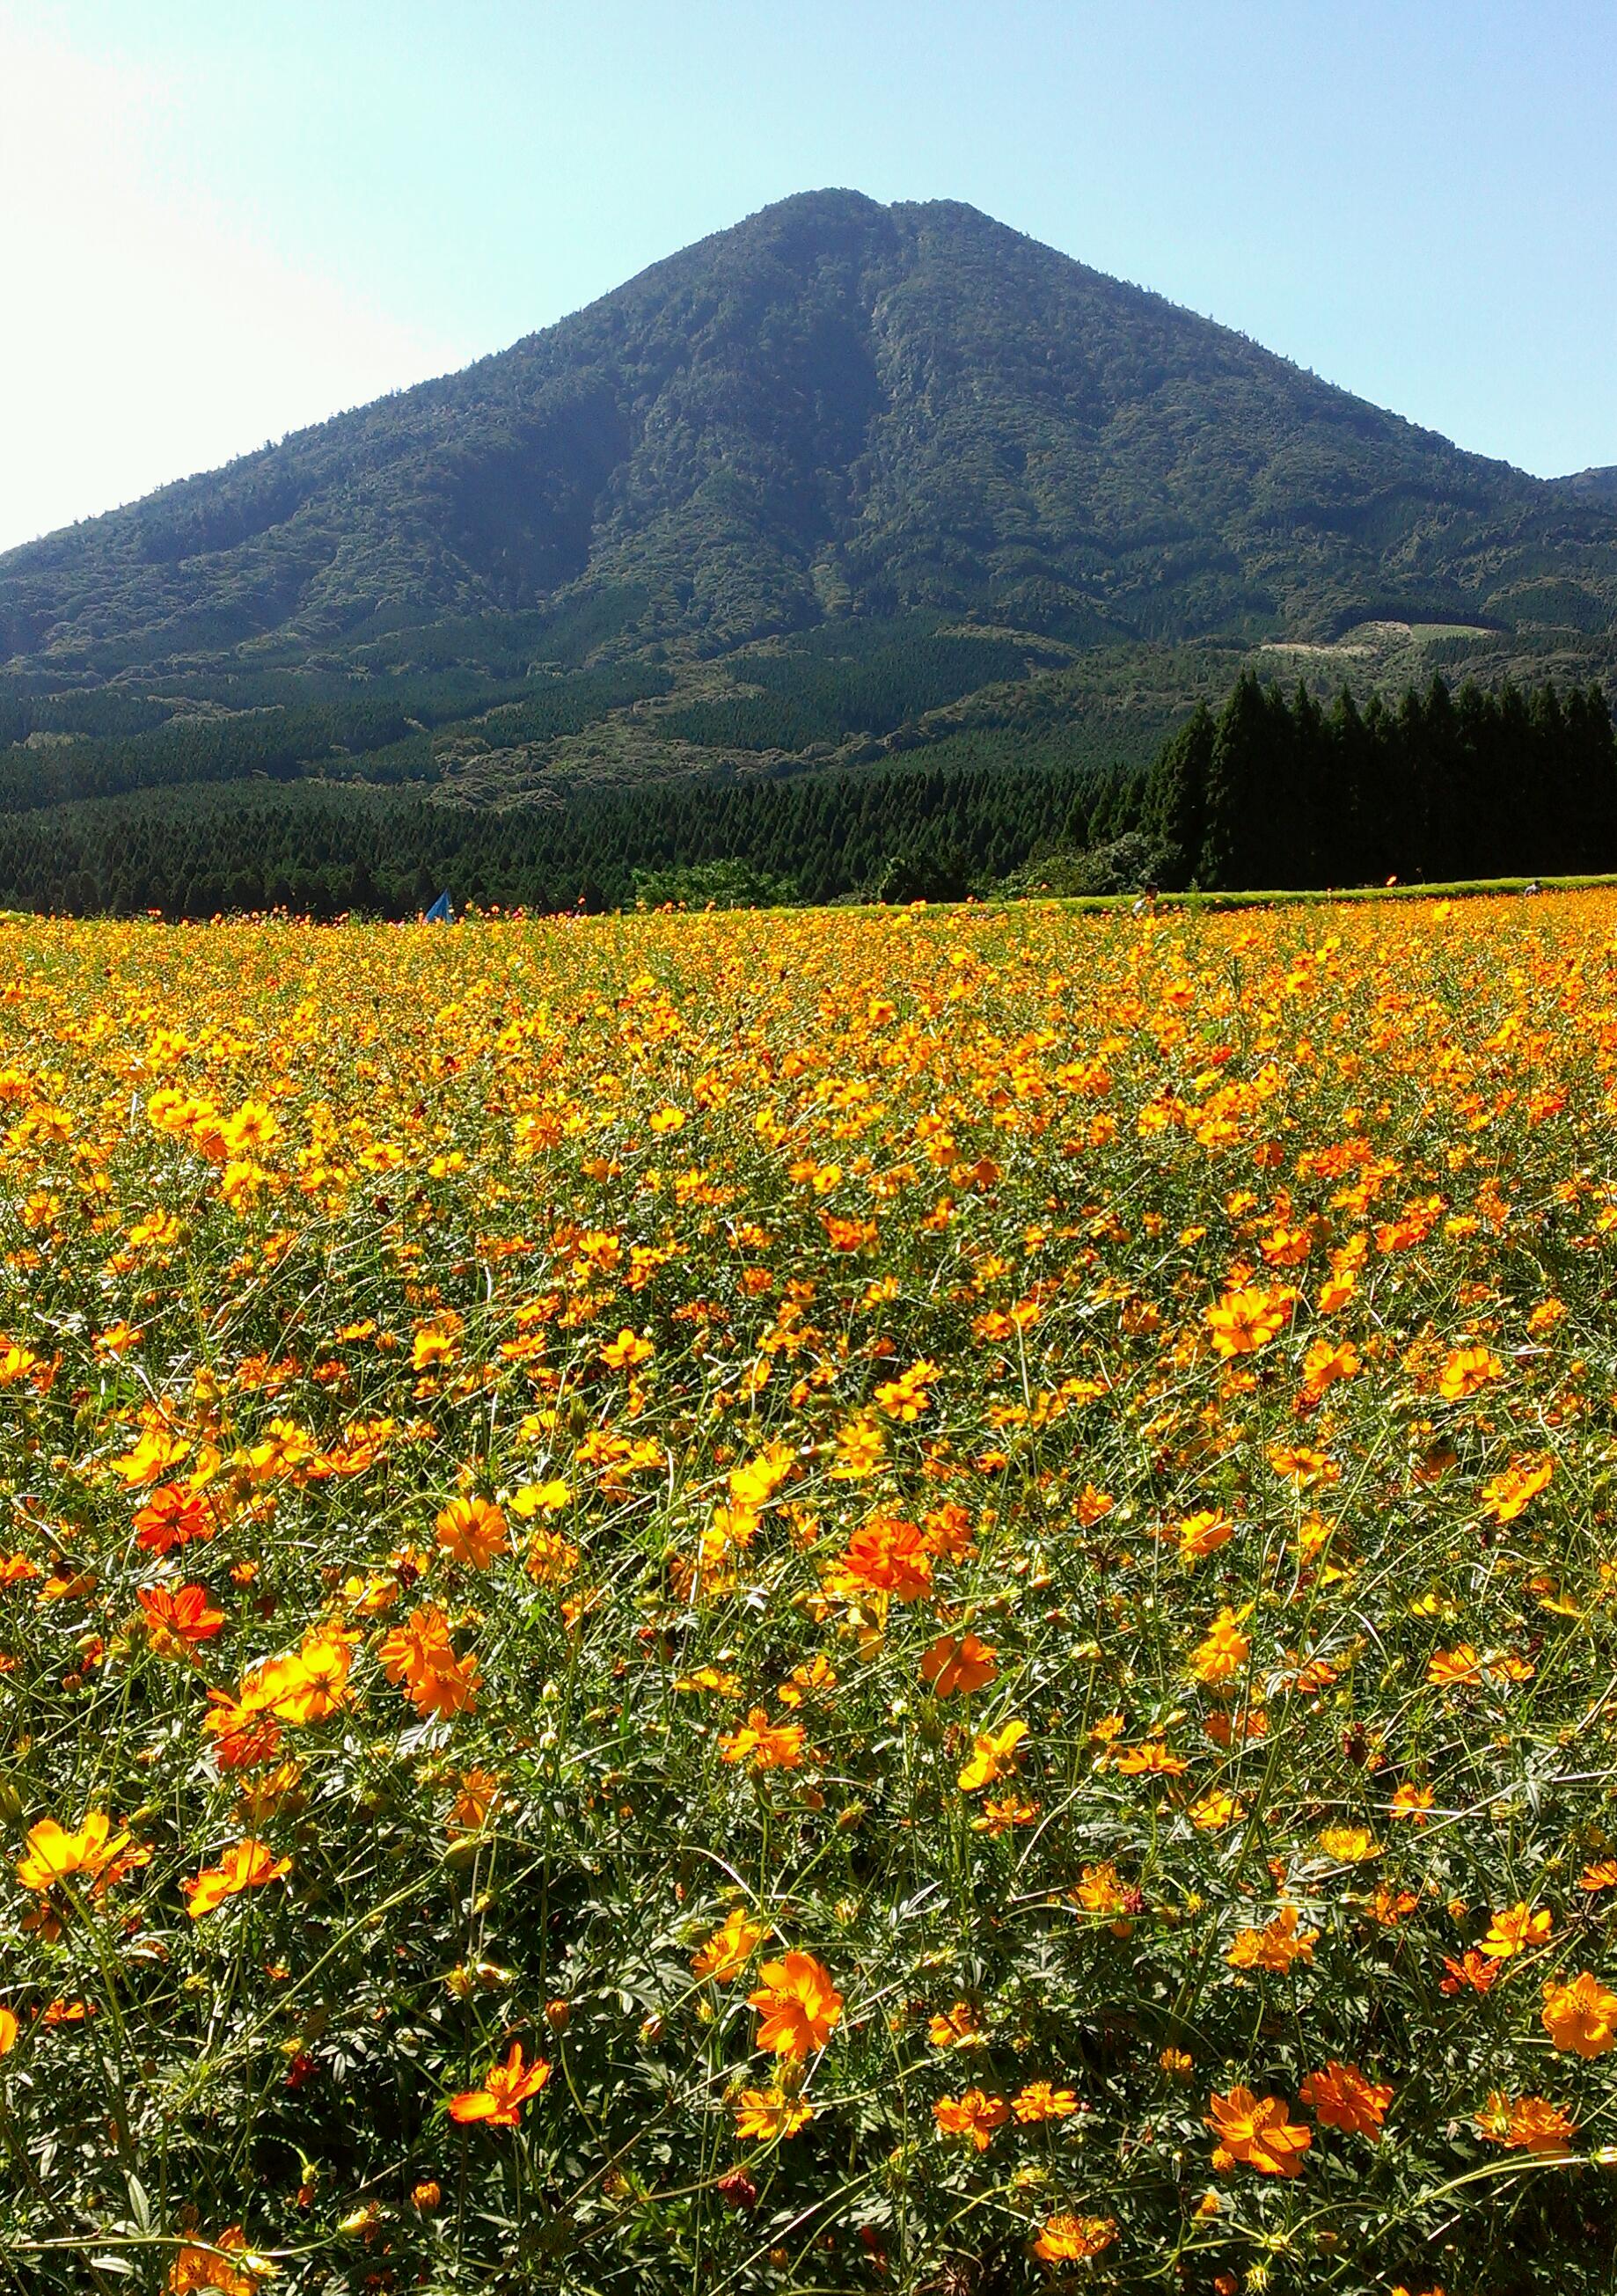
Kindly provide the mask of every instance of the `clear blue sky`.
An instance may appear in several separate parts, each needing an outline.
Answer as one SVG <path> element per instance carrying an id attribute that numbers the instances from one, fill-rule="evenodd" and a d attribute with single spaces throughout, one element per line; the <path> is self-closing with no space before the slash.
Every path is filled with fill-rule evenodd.
<path id="1" fill-rule="evenodd" d="M 0 395 L 0 547 L 217 461 L 304 422 L 495 348 L 587 301 L 653 260 L 793 190 L 843 184 L 881 198 L 959 197 L 1084 260 L 1221 319 L 1326 376 L 1478 449 L 1547 474 L 1617 459 L 1617 13 L 1611 0 L 0 0 L 0 203 L 9 217 L 10 318 Z"/>

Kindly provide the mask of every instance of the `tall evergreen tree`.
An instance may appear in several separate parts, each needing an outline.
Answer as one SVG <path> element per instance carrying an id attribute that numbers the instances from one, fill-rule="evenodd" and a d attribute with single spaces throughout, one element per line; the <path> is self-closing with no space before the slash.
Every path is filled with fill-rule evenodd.
<path id="1" fill-rule="evenodd" d="M 1206 779 L 1206 813 L 1202 852 L 1194 873 L 1198 882 L 1213 889 L 1258 885 L 1260 866 L 1268 859 L 1269 843 L 1265 809 L 1271 798 L 1271 714 L 1265 689 L 1251 670 L 1242 673 L 1218 720 Z"/>
<path id="2" fill-rule="evenodd" d="M 1161 882 L 1167 890 L 1182 890 L 1190 886 L 1202 854 L 1207 823 L 1208 788 L 1216 734 L 1214 718 L 1203 701 L 1183 727 L 1161 747 L 1147 777 L 1142 812 L 1142 827 L 1160 849 Z"/>

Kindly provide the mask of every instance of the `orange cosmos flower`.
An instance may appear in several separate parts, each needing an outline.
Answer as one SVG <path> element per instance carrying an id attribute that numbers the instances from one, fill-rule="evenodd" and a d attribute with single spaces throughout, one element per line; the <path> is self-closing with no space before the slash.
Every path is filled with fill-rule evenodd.
<path id="1" fill-rule="evenodd" d="M 175 1591 L 163 1587 L 137 1589 L 137 1598 L 152 1649 L 166 1658 L 187 1661 L 193 1659 L 194 1645 L 216 1636 L 226 1625 L 225 1613 L 210 1607 L 207 1591 L 201 1586 L 186 1584 Z"/>
<path id="2" fill-rule="evenodd" d="M 1272 2096 L 1259 2099 L 1247 2088 L 1237 2085 L 1227 2095 L 1213 2095 L 1206 2123 L 1217 2138 L 1212 2161 L 1216 2169 L 1225 2169 L 1240 2162 L 1263 2174 L 1289 2177 L 1297 2175 L 1303 2154 L 1311 2144 L 1311 2133 L 1307 2128 L 1289 2121 L 1285 2100 Z"/>
<path id="3" fill-rule="evenodd" d="M 166 2283 L 168 2296 L 193 2296 L 193 2292 L 210 2291 L 220 2296 L 254 2296 L 260 2282 L 274 2271 L 268 2260 L 248 2252 L 242 2226 L 233 2226 L 221 2232 L 216 2240 L 205 2244 L 193 2241 L 181 2246 L 168 2273 Z"/>
<path id="4" fill-rule="evenodd" d="M 1490 1930 L 1480 1942 L 1481 1953 L 1490 1959 L 1504 1960 L 1545 1942 L 1552 1932 L 1553 1918 L 1548 1911 L 1532 1912 L 1526 1901 L 1518 1901 L 1514 1906 L 1492 1916 Z"/>
<path id="5" fill-rule="evenodd" d="M 978 1816 L 971 1821 L 971 1829 L 996 1839 L 1019 1826 L 1026 1826 L 1036 1823 L 1040 1812 L 1040 1804 L 1014 1793 L 1001 1797 L 986 1799 Z"/>
<path id="6" fill-rule="evenodd" d="M 1324 1855 L 1338 1863 L 1351 1864 L 1373 1861 L 1382 1854 L 1380 1847 L 1368 1829 L 1354 1826 L 1334 1826 L 1323 1829 L 1317 1838 L 1318 1848 Z"/>
<path id="7" fill-rule="evenodd" d="M 230 1898 L 282 1877 L 291 1871 L 290 1858 L 275 1859 L 270 1849 L 252 1839 L 244 1839 L 230 1846 L 217 1867 L 207 1868 L 181 1883 L 187 1898 L 189 1916 L 193 1922 L 216 1910 Z"/>
<path id="8" fill-rule="evenodd" d="M 922 1658 L 920 1672 L 939 1697 L 970 1693 L 993 1681 L 998 1672 L 997 1652 L 970 1631 L 958 1639 L 945 1634 L 934 1642 Z"/>
<path id="9" fill-rule="evenodd" d="M 458 1316 L 447 1315 L 436 1323 L 426 1323 L 416 1329 L 412 1343 L 412 1366 L 418 1373 L 432 1371 L 452 1364 L 458 1351 L 457 1335 L 462 1324 Z"/>
<path id="10" fill-rule="evenodd" d="M 1302 1367 L 1305 1388 L 1309 1395 L 1316 1398 L 1332 1384 L 1354 1378 L 1362 1367 L 1362 1359 L 1357 1349 L 1349 1341 L 1334 1344 L 1322 1337 L 1312 1341 L 1305 1353 Z"/>
<path id="11" fill-rule="evenodd" d="M 134 1519 L 137 1546 L 159 1557 L 189 1543 L 212 1538 L 218 1527 L 217 1519 L 201 1494 L 170 1482 L 154 1488 Z"/>
<path id="12" fill-rule="evenodd" d="M 1100 2254 L 1114 2243 L 1119 2234 L 1115 2219 L 1062 2212 L 1051 2215 L 1030 2246 L 1030 2252 L 1046 2263 L 1055 2264 L 1077 2261 Z"/>
<path id="13" fill-rule="evenodd" d="M 1557 2050 L 1577 2054 L 1587 2061 L 1605 2053 L 1617 2042 L 1617 1995 L 1602 1987 L 1591 1972 L 1585 1971 L 1570 1981 L 1547 1985 L 1540 2020 Z"/>
<path id="14" fill-rule="evenodd" d="M 1446 1651 L 1439 1651 L 1428 1660 L 1426 1680 L 1436 1686 L 1478 1686 L 1482 1683 L 1484 1663 L 1479 1652 L 1470 1644 L 1463 1644 Z"/>
<path id="15" fill-rule="evenodd" d="M 1317 1931 L 1299 1929 L 1297 1909 L 1287 1903 L 1264 1928 L 1241 1930 L 1227 1953 L 1226 1959 L 1235 1968 L 1252 1968 L 1285 1975 L 1297 1961 L 1311 1966 Z"/>
<path id="16" fill-rule="evenodd" d="M 253 1768 L 273 1762 L 280 1752 L 281 1731 L 279 1721 L 246 1693 L 238 1699 L 215 1688 L 209 1692 L 209 1706 L 201 1724 L 204 1733 L 214 1739 L 214 1755 L 222 1768 Z"/>
<path id="17" fill-rule="evenodd" d="M 759 1970 L 761 1984 L 749 1997 L 749 2004 L 761 2013 L 756 2045 L 792 2060 L 800 2061 L 825 2046 L 833 2028 L 841 2021 L 843 1999 L 824 1965 L 812 1956 L 793 1949 L 778 1961 L 764 1962 Z"/>
<path id="18" fill-rule="evenodd" d="M 1473 1949 L 1468 1949 L 1460 1959 L 1443 1956 L 1445 1976 L 1440 1982 L 1440 1989 L 1444 1995 L 1454 1996 L 1468 1988 L 1485 1995 L 1502 1973 L 1501 1964 L 1497 1961 L 1487 1960 Z"/>
<path id="19" fill-rule="evenodd" d="M 259 1663 L 242 1680 L 242 1699 L 285 1722 L 300 1726 L 328 1718 L 347 1702 L 354 1638 L 332 1627 L 311 1628 L 296 1652 L 283 1652 Z"/>
<path id="20" fill-rule="evenodd" d="M 1506 2148 L 1526 2150 L 1539 2155 L 1558 2155 L 1569 2152 L 1578 2125 L 1563 2108 L 1539 2095 L 1513 2100 L 1502 2092 L 1493 2091 L 1474 2118 L 1480 2133 L 1488 2141 Z"/>
<path id="21" fill-rule="evenodd" d="M 9 2054 L 15 2045 L 20 2032 L 19 2021 L 15 2013 L 8 2008 L 0 2008 L 0 2057 Z"/>
<path id="22" fill-rule="evenodd" d="M 1501 1526 L 1515 1520 L 1548 1485 L 1553 1477 L 1553 1462 L 1547 1460 L 1530 1469 L 1514 1464 L 1484 1484 L 1482 1498 L 1482 1511 Z"/>
<path id="23" fill-rule="evenodd" d="M 806 1734 L 803 1726 L 796 1723 L 771 1724 L 767 1710 L 759 1706 L 750 1710 L 746 1722 L 723 1735 L 719 1741 L 720 1758 L 730 1764 L 748 1760 L 755 1770 L 797 1767 L 802 1762 Z"/>
<path id="24" fill-rule="evenodd" d="M 1149 1740 L 1137 1746 L 1120 1748 L 1112 1758 L 1112 1767 L 1122 1775 L 1176 1776 L 1186 1774 L 1189 1766 L 1185 1757 L 1174 1753 L 1159 1740 Z"/>
<path id="25" fill-rule="evenodd" d="M 1300 2087 L 1300 2098 L 1325 2125 L 1379 2142 L 1383 2118 L 1395 2093 L 1391 2087 L 1371 2081 L 1358 2067 L 1332 2060 L 1323 2070 L 1309 2074 Z"/>
<path id="26" fill-rule="evenodd" d="M 744 2087 L 735 2105 L 736 2136 L 744 2140 L 770 2141 L 792 2136 L 813 2118 L 813 2108 L 800 2098 L 776 2087 L 766 2090 Z"/>
<path id="27" fill-rule="evenodd" d="M 938 2100 L 933 2106 L 934 2119 L 940 2134 L 964 2136 L 971 2145 L 980 2152 L 987 2150 L 997 2129 L 1010 2119 L 1010 2107 L 1004 2096 L 986 2095 L 981 2088 L 971 2088 L 958 2098 L 947 2095 Z"/>
<path id="28" fill-rule="evenodd" d="M 522 2104 L 543 2089 L 551 2076 L 552 2065 L 541 2058 L 525 2065 L 521 2042 L 513 2040 L 505 2062 L 496 2062 L 487 2071 L 481 2088 L 456 2095 L 447 2105 L 451 2118 L 460 2123 L 486 2122 L 492 2126 L 517 2127 Z"/>
<path id="29" fill-rule="evenodd" d="M 1268 1344 L 1289 1322 L 1295 1302 L 1295 1294 L 1285 1289 L 1271 1292 L 1251 1287 L 1237 1289 L 1204 1312 L 1203 1319 L 1211 1333 L 1214 1351 L 1225 1358 L 1258 1351 Z"/>
<path id="30" fill-rule="evenodd" d="M 434 1529 L 439 1546 L 456 1561 L 475 1570 L 485 1570 L 496 1556 L 509 1550 L 506 1519 L 499 1507 L 480 1497 L 458 1497 L 448 1502 L 435 1517 Z"/>
<path id="31" fill-rule="evenodd" d="M 1499 1358 L 1485 1347 L 1478 1345 L 1455 1350 L 1445 1362 L 1438 1380 L 1439 1393 L 1449 1401 L 1468 1398 L 1483 1387 L 1504 1377 L 1504 1367 Z"/>
<path id="32" fill-rule="evenodd" d="M 692 1967 L 696 1976 L 723 1982 L 740 1974 L 767 1932 L 765 1924 L 752 1922 L 742 1908 L 735 1908 L 704 1942 L 693 1959 Z"/>
<path id="33" fill-rule="evenodd" d="M 502 1780 L 497 1775 L 474 1767 L 463 1774 L 447 1822 L 448 1831 L 470 1833 L 480 1831 L 500 1801 Z"/>
<path id="34" fill-rule="evenodd" d="M 1263 1258 L 1270 1266 L 1286 1267 L 1300 1265 L 1310 1256 L 1311 1240 L 1307 1230 L 1288 1228 L 1279 1225 L 1264 1239 L 1260 1246 Z"/>
<path id="35" fill-rule="evenodd" d="M 113 1820 L 103 1812 L 90 1811 L 77 1830 L 70 1832 L 52 1818 L 41 1821 L 29 1831 L 26 1853 L 16 1867 L 16 1878 L 24 1889 L 45 1891 L 60 1881 L 80 1875 L 91 1882 L 116 1862 L 132 1838 L 127 1831 L 112 1833 Z"/>
<path id="36" fill-rule="evenodd" d="M 931 1405 L 930 1387 L 941 1376 L 940 1365 L 924 1357 L 902 1373 L 897 1379 L 877 1387 L 874 1402 L 887 1414 L 906 1423 L 912 1422 Z"/>
<path id="37" fill-rule="evenodd" d="M 1218 1687 L 1235 1677 L 1245 1665 L 1251 1652 L 1251 1644 L 1241 1631 L 1238 1614 L 1227 1606 L 1221 1611 L 1189 1660 L 1189 1672 L 1209 1687 Z"/>
<path id="38" fill-rule="evenodd" d="M 880 1516 L 854 1534 L 838 1566 L 847 1576 L 899 1601 L 913 1600 L 931 1591 L 932 1559 L 923 1529 L 914 1522 Z"/>
<path id="39" fill-rule="evenodd" d="M 1026 2126 L 1069 2117 L 1079 2111 L 1079 2102 L 1072 2089 L 1054 2087 L 1049 2082 L 1041 2080 L 1027 2084 L 1012 2101 L 1012 2109 L 1017 2120 Z"/>
<path id="40" fill-rule="evenodd" d="M 1108 1861 L 1083 1867 L 1077 1888 L 1071 1893 L 1077 1903 L 1085 1910 L 1107 1919 L 1136 1915 L 1144 1910 L 1145 1898 L 1138 1886 L 1123 1883 L 1113 1863 Z"/>
<path id="41" fill-rule="evenodd" d="M 941 2049 L 961 2046 L 974 2047 L 983 2046 L 985 2038 L 981 2031 L 975 2009 L 968 2001 L 958 2000 L 947 2011 L 935 2013 L 929 2020 L 928 2038 L 932 2046 Z"/>
<path id="42" fill-rule="evenodd" d="M 1014 1718 L 996 1730 L 974 1735 L 972 1753 L 959 1772 L 957 1782 L 962 1792 L 971 1794 L 1012 1773 L 1016 1767 L 1018 1747 L 1029 1734 L 1028 1724 Z"/>
<path id="43" fill-rule="evenodd" d="M 1229 1517 L 1217 1510 L 1202 1510 L 1183 1520 L 1178 1527 L 1178 1549 L 1181 1560 L 1187 1563 L 1195 1562 L 1222 1547 L 1233 1535 L 1235 1525 Z"/>
<path id="44" fill-rule="evenodd" d="M 447 1717 L 474 1707 L 478 1664 L 475 1657 L 458 1658 L 452 1644 L 446 1614 L 437 1606 L 421 1606 L 383 1639 L 379 1655 L 389 1682 L 404 1688 L 420 1714 Z"/>
<path id="45" fill-rule="evenodd" d="M 615 1340 L 601 1349 L 601 1360 L 610 1370 L 634 1369 L 651 1359 L 655 1352 L 654 1345 L 628 1327 L 623 1327 Z"/>
<path id="46" fill-rule="evenodd" d="M 837 1460 L 830 1471 L 833 1480 L 860 1480 L 876 1472 L 886 1453 L 886 1439 L 880 1424 L 866 1414 L 847 1422 L 837 1434 Z"/>

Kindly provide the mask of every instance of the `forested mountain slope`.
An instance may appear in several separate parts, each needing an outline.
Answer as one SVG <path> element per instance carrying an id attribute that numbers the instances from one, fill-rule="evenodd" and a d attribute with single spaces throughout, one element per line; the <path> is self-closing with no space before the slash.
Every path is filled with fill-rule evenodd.
<path id="1" fill-rule="evenodd" d="M 1617 610 L 1617 521 L 1596 488 L 1551 485 L 1473 455 L 1323 382 L 1235 334 L 948 201 L 888 206 L 839 190 L 793 197 L 665 261 L 569 319 L 455 375 L 400 393 L 0 558 L 0 656 L 99 676 L 194 668 L 200 659 L 345 664 L 376 640 L 427 623 L 461 618 L 460 660 L 478 660 L 480 616 L 534 615 L 533 651 L 553 627 L 620 652 L 660 641 L 677 655 L 707 654 L 833 618 L 940 609 L 1076 642 L 1332 636 L 1371 618 L 1463 623 L 1500 632 L 1602 633 Z"/>

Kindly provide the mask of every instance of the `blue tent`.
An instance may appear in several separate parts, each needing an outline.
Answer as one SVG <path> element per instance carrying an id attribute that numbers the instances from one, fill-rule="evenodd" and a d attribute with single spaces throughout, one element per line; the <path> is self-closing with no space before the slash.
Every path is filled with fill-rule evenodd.
<path id="1" fill-rule="evenodd" d="M 455 920 L 450 894 L 447 890 L 442 892 L 423 914 L 422 922 L 436 923 L 453 923 Z"/>

